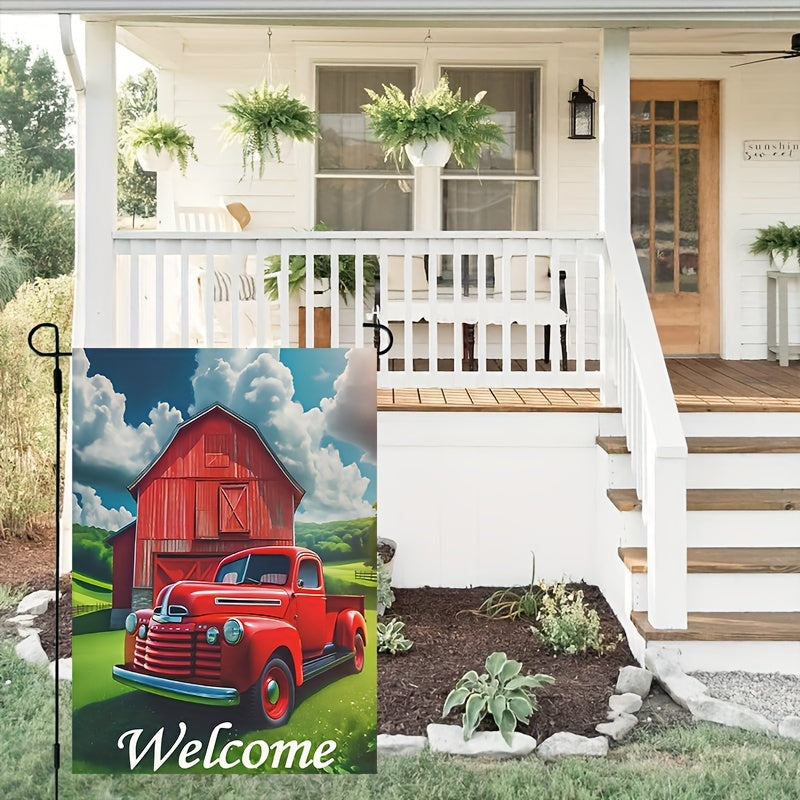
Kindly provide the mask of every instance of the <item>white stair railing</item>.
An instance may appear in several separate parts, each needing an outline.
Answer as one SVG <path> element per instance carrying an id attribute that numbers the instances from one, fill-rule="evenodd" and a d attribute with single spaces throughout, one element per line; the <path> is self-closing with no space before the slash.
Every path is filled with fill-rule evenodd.
<path id="1" fill-rule="evenodd" d="M 632 240 L 629 235 L 606 236 L 602 290 L 605 310 L 602 399 L 608 404 L 620 404 L 647 540 L 647 572 L 648 618 L 653 628 L 680 629 L 687 627 L 686 518 L 686 474 L 687 446 Z"/>

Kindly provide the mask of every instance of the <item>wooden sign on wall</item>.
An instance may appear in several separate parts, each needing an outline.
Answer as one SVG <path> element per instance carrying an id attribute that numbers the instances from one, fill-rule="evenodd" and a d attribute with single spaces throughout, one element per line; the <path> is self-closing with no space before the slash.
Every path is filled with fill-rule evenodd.
<path id="1" fill-rule="evenodd" d="M 743 145 L 743 155 L 745 161 L 777 161 L 800 160 L 800 140 L 744 140 Z"/>

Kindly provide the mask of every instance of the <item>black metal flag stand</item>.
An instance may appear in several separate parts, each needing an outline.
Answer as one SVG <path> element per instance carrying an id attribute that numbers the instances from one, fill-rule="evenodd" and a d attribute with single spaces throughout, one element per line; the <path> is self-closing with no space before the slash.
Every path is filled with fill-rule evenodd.
<path id="1" fill-rule="evenodd" d="M 53 746 L 54 768 L 54 796 L 57 800 L 59 795 L 60 744 L 59 730 L 59 702 L 60 680 L 59 657 L 60 635 L 60 613 L 59 609 L 60 591 L 60 518 L 61 498 L 60 485 L 61 465 L 60 442 L 61 414 L 61 398 L 63 387 L 63 378 L 60 366 L 60 357 L 70 357 L 73 353 L 60 351 L 58 326 L 53 323 L 39 323 L 28 333 L 28 344 L 32 351 L 40 356 L 54 359 L 53 380 L 53 389 L 55 396 L 55 555 L 55 588 L 56 592 L 55 609 L 55 660 L 54 664 L 55 678 L 55 737 Z M 54 333 L 54 349 L 50 352 L 38 349 L 34 344 L 34 335 L 42 328 L 51 328 Z"/>

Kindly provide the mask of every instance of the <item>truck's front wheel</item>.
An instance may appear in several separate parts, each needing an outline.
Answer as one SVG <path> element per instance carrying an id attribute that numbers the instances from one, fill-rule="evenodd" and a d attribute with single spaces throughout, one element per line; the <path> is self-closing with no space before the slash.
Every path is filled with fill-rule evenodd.
<path id="1" fill-rule="evenodd" d="M 295 689 L 294 678 L 291 670 L 284 660 L 278 657 L 272 657 L 268 661 L 260 678 L 245 694 L 243 708 L 252 721 L 259 723 L 268 728 L 280 727 L 288 721 L 293 711 L 295 702 Z"/>

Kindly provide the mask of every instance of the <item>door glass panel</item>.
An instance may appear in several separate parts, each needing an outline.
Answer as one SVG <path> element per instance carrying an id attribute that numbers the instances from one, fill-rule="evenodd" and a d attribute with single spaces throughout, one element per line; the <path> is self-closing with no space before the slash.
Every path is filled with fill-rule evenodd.
<path id="1" fill-rule="evenodd" d="M 655 101 L 655 120 L 674 120 L 674 101 Z"/>
<path id="2" fill-rule="evenodd" d="M 699 127 L 695 124 L 680 124 L 680 142 L 688 144 L 697 144 L 699 141 Z"/>
<path id="3" fill-rule="evenodd" d="M 650 111 L 650 101 L 631 101 L 631 118 L 634 120 L 650 120 L 651 116 Z"/>
<path id="4" fill-rule="evenodd" d="M 651 203 L 650 180 L 650 169 L 649 148 L 634 148 L 631 160 L 631 197 L 632 235 L 645 286 L 649 292 L 651 284 L 651 270 L 650 207 Z"/>
<path id="5" fill-rule="evenodd" d="M 660 144 L 673 143 L 675 139 L 674 125 L 667 125 L 659 124 L 655 126 L 655 141 Z"/>
<path id="6" fill-rule="evenodd" d="M 681 150 L 679 165 L 680 174 L 679 267 L 679 287 L 681 292 L 698 292 L 699 252 L 699 211 L 697 191 L 698 184 L 699 150 L 686 148 Z"/>
<path id="7" fill-rule="evenodd" d="M 674 274 L 675 206 L 675 154 L 673 148 L 656 150 L 654 159 L 655 191 L 655 279 L 653 290 L 657 293 L 672 293 L 674 289 Z"/>
<path id="8" fill-rule="evenodd" d="M 698 120 L 698 101 L 694 100 L 687 101 L 685 100 L 679 102 L 679 118 L 682 120 L 687 120 L 694 121 Z"/>
<path id="9" fill-rule="evenodd" d="M 648 124 L 633 124 L 631 131 L 631 140 L 632 144 L 649 144 L 650 140 L 651 126 Z"/>

